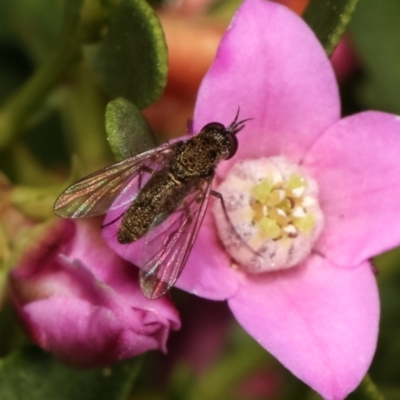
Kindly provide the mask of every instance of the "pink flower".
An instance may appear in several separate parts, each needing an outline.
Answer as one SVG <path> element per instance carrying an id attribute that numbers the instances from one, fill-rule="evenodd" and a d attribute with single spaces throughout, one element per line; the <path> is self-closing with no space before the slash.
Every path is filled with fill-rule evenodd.
<path id="1" fill-rule="evenodd" d="M 170 329 L 178 329 L 180 325 L 179 318 L 175 309 L 169 299 L 165 298 L 155 301 L 148 300 L 142 294 L 138 286 L 137 269 L 116 255 L 102 242 L 96 222 L 87 220 L 75 223 L 69 220 L 57 220 L 43 227 L 39 227 L 31 244 L 25 247 L 10 276 L 11 296 L 19 316 L 28 334 L 34 342 L 67 364 L 82 368 L 102 366 L 131 357 L 152 349 L 166 350 L 166 342 Z"/>
<path id="2" fill-rule="evenodd" d="M 351 38 L 347 37 L 343 37 L 336 48 L 332 55 L 331 60 L 332 65 L 335 72 L 338 80 L 341 81 L 348 77 L 358 69 L 359 65 L 359 61 L 354 50 L 351 42 Z"/>
<path id="3" fill-rule="evenodd" d="M 330 62 L 313 33 L 300 18 L 283 6 L 262 0 L 245 0 L 220 44 L 216 59 L 200 87 L 194 118 L 194 131 L 198 133 L 205 124 L 215 121 L 229 126 L 239 106 L 241 119 L 253 118 L 238 135 L 239 149 L 235 157 L 221 163 L 217 170 L 214 189 L 223 194 L 229 219 L 225 214 L 218 199 L 212 199 L 185 269 L 176 286 L 199 296 L 216 300 L 226 300 L 238 321 L 258 342 L 299 378 L 327 399 L 342 399 L 358 385 L 368 369 L 374 353 L 378 334 L 379 302 L 376 282 L 369 258 L 400 244 L 400 223 L 396 223 L 400 210 L 398 177 L 400 173 L 400 117 L 379 112 L 367 112 L 341 119 L 338 89 Z M 127 259 L 132 258 L 129 247 L 117 243 L 115 226 L 105 236 L 110 246 Z M 110 212 L 106 220 L 114 220 Z"/>
<path id="4" fill-rule="evenodd" d="M 214 121 L 230 124 L 239 105 L 241 118 L 253 118 L 238 135 L 239 149 L 235 157 L 220 164 L 217 170 L 215 190 L 219 190 L 227 180 L 228 174 L 241 162 L 279 156 L 297 166 L 316 182 L 319 191 L 318 200 L 322 216 L 318 221 L 322 227 L 306 256 L 291 269 L 256 274 L 248 271 L 247 265 L 240 265 L 221 242 L 214 215 L 222 215 L 216 199 L 210 205 L 187 265 L 177 283 L 178 287 L 208 299 L 226 300 L 238 321 L 257 341 L 293 373 L 327 399 L 342 399 L 359 384 L 371 363 L 377 340 L 379 316 L 379 300 L 376 282 L 369 258 L 400 244 L 400 192 L 398 181 L 400 174 L 400 117 L 380 112 L 364 112 L 341 120 L 338 90 L 329 60 L 314 35 L 301 19 L 282 6 L 261 0 L 246 0 L 237 13 L 230 28 L 222 40 L 216 59 L 203 82 L 198 96 L 194 119 L 194 130 L 198 131 L 207 123 Z M 229 209 L 229 199 L 224 195 Z"/>

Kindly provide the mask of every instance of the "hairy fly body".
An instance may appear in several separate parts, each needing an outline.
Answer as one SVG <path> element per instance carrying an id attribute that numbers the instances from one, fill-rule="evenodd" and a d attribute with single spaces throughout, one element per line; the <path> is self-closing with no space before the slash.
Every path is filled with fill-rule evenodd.
<path id="1" fill-rule="evenodd" d="M 141 268 L 141 285 L 143 292 L 147 297 L 156 298 L 162 295 L 174 284 L 186 262 L 207 208 L 212 183 L 217 165 L 223 160 L 228 159 L 235 154 L 238 146 L 236 135 L 244 126 L 245 120 L 238 122 L 238 113 L 231 125 L 227 127 L 220 123 L 214 122 L 205 125 L 199 133 L 188 140 L 164 144 L 150 151 L 131 157 L 111 166 L 87 176 L 70 187 L 57 199 L 54 208 L 56 214 L 65 218 L 80 218 L 106 214 L 109 210 L 121 211 L 115 218 L 104 223 L 103 229 L 119 224 L 117 238 L 119 243 L 130 247 L 134 253 L 141 245 L 137 267 Z"/>
<path id="2" fill-rule="evenodd" d="M 236 136 L 221 124 L 213 123 L 205 126 L 199 134 L 186 142 L 182 141 L 177 143 L 172 160 L 160 170 L 156 172 L 141 190 L 138 195 L 124 215 L 118 234 L 119 243 L 130 243 L 145 235 L 153 225 L 156 217 L 167 216 L 179 206 L 188 194 L 206 182 L 213 178 L 215 169 L 219 162 L 230 157 L 236 152 L 237 146 Z"/>

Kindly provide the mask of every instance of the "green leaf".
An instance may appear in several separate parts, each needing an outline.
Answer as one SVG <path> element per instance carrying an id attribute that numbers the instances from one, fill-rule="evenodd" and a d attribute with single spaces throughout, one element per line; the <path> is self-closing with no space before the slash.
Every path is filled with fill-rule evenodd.
<path id="1" fill-rule="evenodd" d="M 147 121 L 143 116 L 138 108 L 134 104 L 123 98 L 118 98 L 108 103 L 106 110 L 106 128 L 109 144 L 114 155 L 117 161 L 139 154 L 157 146 L 157 141 Z"/>
<path id="2" fill-rule="evenodd" d="M 357 389 L 348 396 L 348 400 L 385 400 L 385 398 L 380 392 L 378 388 L 369 375 L 367 374 L 363 379 L 361 383 Z"/>
<path id="3" fill-rule="evenodd" d="M 59 363 L 50 355 L 33 346 L 27 346 L 0 362 L 0 399 L 5 400 L 102 400 L 122 400 L 127 398 L 138 370 L 140 362 L 138 358 L 121 363 L 109 368 L 82 371 L 69 368 Z"/>
<path id="4" fill-rule="evenodd" d="M 63 25 L 63 3 L 59 1 L 49 0 L 20 0 L 16 2 L 11 2 L 13 5 L 10 16 L 13 22 L 14 31 L 19 37 L 30 54 L 38 63 L 43 62 L 56 48 L 59 43 L 60 36 Z"/>
<path id="5" fill-rule="evenodd" d="M 361 89 L 360 99 L 365 107 L 376 108 L 400 114 L 400 2 L 396 0 L 362 0 L 350 25 L 350 32 L 365 71 L 366 78 Z"/>
<path id="6" fill-rule="evenodd" d="M 69 35 L 73 35 L 77 28 L 80 21 L 83 3 L 83 0 L 64 0 L 63 8 L 63 16 L 64 20 L 63 24 L 64 28 L 64 33 L 62 34 Z"/>
<path id="7" fill-rule="evenodd" d="M 184 398 L 187 400 L 200 400 L 205 399 L 209 400 L 230 399 L 236 398 L 234 394 L 241 382 L 242 382 L 253 373 L 270 365 L 275 362 L 269 354 L 262 349 L 260 345 L 237 325 L 234 331 L 230 350 L 223 357 L 219 357 L 214 365 L 209 367 L 193 384 Z M 173 374 L 171 379 L 177 378 Z"/>
<path id="8" fill-rule="evenodd" d="M 65 11 L 65 23 L 62 28 L 64 33 L 53 54 L 45 60 L 19 91 L 9 98 L 0 110 L 0 148 L 6 148 L 15 140 L 16 136 L 20 134 L 27 128 L 28 120 L 40 107 L 44 99 L 59 81 L 66 71 L 80 59 L 81 53 L 81 30 L 78 25 L 80 10 L 83 0 L 72 0 Z M 34 34 L 27 28 L 26 35 Z M 42 13 L 47 13 L 46 9 L 41 9 Z M 53 10 L 51 7 L 48 11 L 50 14 Z M 42 49 L 44 54 L 48 51 Z M 41 31 L 40 26 L 37 31 Z"/>
<path id="9" fill-rule="evenodd" d="M 332 54 L 334 50 L 345 30 L 345 29 L 349 22 L 359 0 L 310 0 L 310 3 L 303 16 L 304 19 L 313 30 L 323 46 L 328 55 Z"/>
<path id="10" fill-rule="evenodd" d="M 63 189 L 64 184 L 52 186 L 44 187 L 15 186 L 10 196 L 11 204 L 19 211 L 26 216 L 39 221 L 43 221 L 49 219 L 54 216 L 53 207 L 55 201 Z"/>
<path id="11" fill-rule="evenodd" d="M 3 1 L 0 4 L 0 43 L 4 44 L 5 43 L 9 44 L 13 42 L 15 33 L 14 32 L 15 28 L 13 19 L 12 17 L 15 5 L 15 2 Z M 2 58 L 4 58 L 4 54 L 3 56 Z"/>
<path id="12" fill-rule="evenodd" d="M 163 32 L 159 21 L 152 9 L 145 0 L 121 0 L 119 4 L 112 9 L 109 31 L 104 39 L 99 45 L 91 46 L 86 49 L 86 55 L 98 74 L 99 78 L 105 89 L 115 96 L 122 96 L 134 102 L 138 108 L 143 109 L 155 101 L 161 94 L 166 84 L 167 70 L 167 50 Z"/>

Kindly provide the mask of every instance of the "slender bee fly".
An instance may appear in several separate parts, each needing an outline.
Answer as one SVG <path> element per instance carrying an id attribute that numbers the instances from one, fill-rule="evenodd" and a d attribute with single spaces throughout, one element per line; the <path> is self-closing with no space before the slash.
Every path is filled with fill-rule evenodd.
<path id="1" fill-rule="evenodd" d="M 223 160 L 229 159 L 236 153 L 238 146 L 236 134 L 244 128 L 246 120 L 238 121 L 239 110 L 233 122 L 227 127 L 220 123 L 212 122 L 204 126 L 199 133 L 189 139 L 162 144 L 156 148 L 128 158 L 85 177 L 65 190 L 59 197 L 54 206 L 55 215 L 65 218 L 80 218 L 96 216 L 108 213 L 103 224 L 103 236 L 111 235 L 115 236 L 119 246 L 125 246 L 123 252 L 138 255 L 127 258 L 140 268 L 140 282 L 143 293 L 150 298 L 160 297 L 170 289 L 179 276 L 187 260 L 206 211 L 210 194 L 215 194 L 223 201 L 222 196 L 212 191 L 211 187 L 217 165 Z"/>

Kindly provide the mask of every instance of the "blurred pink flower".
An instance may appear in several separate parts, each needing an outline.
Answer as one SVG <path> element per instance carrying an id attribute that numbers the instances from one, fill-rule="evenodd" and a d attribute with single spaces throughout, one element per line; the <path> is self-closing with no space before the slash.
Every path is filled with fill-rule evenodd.
<path id="1" fill-rule="evenodd" d="M 176 330 L 180 327 L 179 316 L 168 297 L 152 302 L 143 296 L 138 285 L 137 269 L 113 253 L 102 241 L 96 221 L 85 221 L 57 220 L 41 228 L 29 246 L 25 247 L 10 276 L 10 286 L 11 296 L 18 314 L 28 334 L 34 342 L 67 364 L 82 368 L 102 366 L 131 357 L 152 349 L 166 350 L 166 342 L 170 329 Z"/>
<path id="2" fill-rule="evenodd" d="M 336 75 L 338 80 L 341 81 L 348 77 L 358 69 L 359 63 L 355 52 L 352 46 L 351 42 L 351 38 L 345 37 L 341 39 L 341 40 L 333 53 L 331 57 L 331 62 Z"/>
<path id="3" fill-rule="evenodd" d="M 180 309 L 180 313 L 182 321 L 182 329 L 172 337 L 169 343 L 169 350 L 168 357 L 171 363 L 183 362 L 194 372 L 199 376 L 205 373 L 218 361 L 225 350 L 231 331 L 232 316 L 226 304 L 221 302 L 217 303 L 191 296 Z"/>
<path id="4" fill-rule="evenodd" d="M 222 41 L 215 61 L 204 80 L 199 93 L 194 118 L 194 130 L 198 131 L 207 123 L 214 121 L 230 124 L 239 105 L 241 118 L 253 118 L 239 134 L 239 149 L 236 156 L 218 166 L 215 189 L 220 190 L 226 183 L 228 174 L 242 162 L 278 156 L 298 167 L 315 181 L 319 191 L 318 200 L 322 214 L 319 220 L 321 231 L 308 251 L 308 255 L 292 269 L 258 274 L 248 272 L 248 266 L 232 261 L 236 256 L 222 244 L 213 213 L 207 213 L 188 262 L 177 284 L 180 288 L 209 299 L 226 300 L 238 321 L 263 346 L 297 376 L 327 399 L 342 399 L 357 386 L 367 371 L 374 353 L 378 334 L 379 302 L 376 281 L 368 259 L 400 243 L 400 223 L 396 222 L 400 213 L 400 189 L 398 183 L 400 171 L 400 117 L 380 112 L 366 112 L 341 119 L 338 89 L 330 63 L 317 39 L 303 21 L 284 7 L 261 0 L 246 0 L 239 10 Z M 228 209 L 232 199 L 225 197 Z"/>

